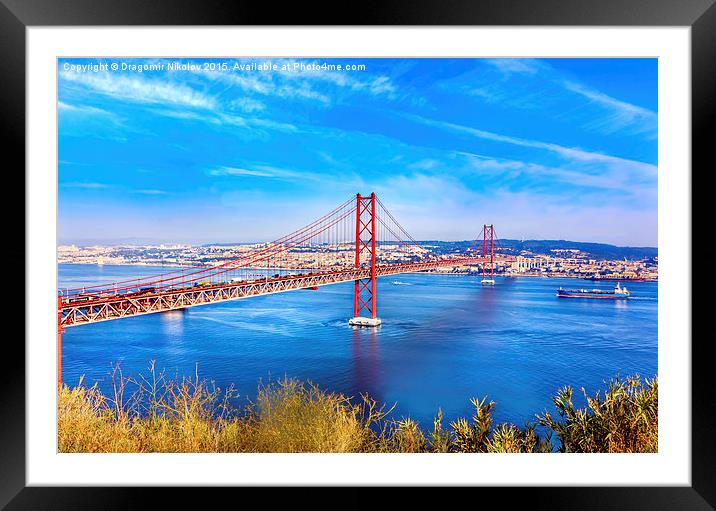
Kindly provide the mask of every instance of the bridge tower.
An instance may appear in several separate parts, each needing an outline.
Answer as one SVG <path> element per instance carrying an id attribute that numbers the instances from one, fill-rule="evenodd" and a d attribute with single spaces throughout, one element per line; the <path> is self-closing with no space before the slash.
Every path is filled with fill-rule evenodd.
<path id="1" fill-rule="evenodd" d="M 356 220 L 355 243 L 355 269 L 370 267 L 369 278 L 354 280 L 354 303 L 353 318 L 349 320 L 349 325 L 374 327 L 381 324 L 381 320 L 376 315 L 377 311 L 376 304 L 376 241 L 375 237 L 376 231 L 375 227 L 376 219 L 376 196 L 374 192 L 368 197 L 364 197 L 359 194 L 356 195 Z"/>
<path id="2" fill-rule="evenodd" d="M 495 265 L 494 260 L 494 225 L 489 225 L 483 224 L 483 243 L 482 256 L 485 261 L 482 265 L 482 277 L 481 284 L 486 285 L 495 285 L 494 274 L 494 269 Z M 486 273 L 486 267 L 487 263 L 486 260 L 489 254 L 490 261 L 489 263 L 490 267 L 489 279 Z"/>

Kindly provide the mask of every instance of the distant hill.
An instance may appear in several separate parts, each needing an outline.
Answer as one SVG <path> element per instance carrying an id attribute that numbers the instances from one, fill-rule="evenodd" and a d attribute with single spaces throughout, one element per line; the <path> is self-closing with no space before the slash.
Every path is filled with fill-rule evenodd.
<path id="1" fill-rule="evenodd" d="M 577 250 L 588 257 L 594 259 L 607 259 L 611 260 L 620 259 L 639 260 L 656 258 L 658 254 L 658 249 L 654 247 L 622 247 L 609 244 L 560 240 L 526 240 L 498 239 L 496 246 L 496 252 L 518 255 L 566 255 L 553 252 L 555 250 Z M 442 254 L 463 252 L 468 248 L 477 246 L 481 249 L 481 242 L 467 240 L 459 241 L 422 240 L 420 244 L 433 246 L 438 253 Z M 206 244 L 201 246 L 224 246 L 248 244 L 249 243 L 218 243 Z"/>
<path id="2" fill-rule="evenodd" d="M 578 250 L 592 259 L 622 259 L 626 258 L 632 260 L 652 259 L 658 257 L 658 249 L 654 247 L 622 247 L 609 244 L 560 240 L 526 240 L 498 239 L 496 246 L 496 252 L 518 255 L 538 254 L 543 255 L 556 255 L 554 250 Z M 429 240 L 420 243 L 437 247 L 439 253 L 447 253 L 463 251 L 471 246 L 475 246 L 475 241 L 458 241 L 452 242 Z"/>

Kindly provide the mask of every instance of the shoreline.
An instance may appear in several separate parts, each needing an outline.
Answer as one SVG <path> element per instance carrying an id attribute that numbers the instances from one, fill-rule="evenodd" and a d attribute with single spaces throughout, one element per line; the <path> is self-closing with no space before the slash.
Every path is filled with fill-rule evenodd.
<path id="1" fill-rule="evenodd" d="M 573 387 L 563 386 L 552 395 L 554 409 L 534 413 L 534 419 L 523 426 L 496 420 L 497 403 L 486 396 L 480 400 L 470 399 L 474 413 L 470 419 L 444 417 L 438 405 L 432 430 L 403 414 L 394 414 L 392 408 L 365 393 L 358 399 L 302 381 L 288 378 L 258 385 L 255 403 L 240 410 L 235 400 L 239 395 L 231 389 L 213 391 L 207 379 L 179 377 L 161 382 L 159 396 L 155 402 L 153 395 L 130 378 L 120 375 L 120 383 L 114 386 L 114 395 L 124 396 L 126 384 L 139 403 L 147 405 L 144 410 L 123 404 L 118 407 L 96 387 L 62 385 L 58 397 L 57 436 L 59 452 L 246 452 L 477 453 L 560 453 L 571 452 L 594 453 L 625 453 L 658 452 L 658 375 L 642 379 L 639 375 L 609 378 L 602 403 L 599 391 L 583 405 L 572 405 Z"/>
<path id="2" fill-rule="evenodd" d="M 521 278 L 525 277 L 532 278 L 562 278 L 580 280 L 588 280 L 594 282 L 658 282 L 658 278 L 654 279 L 642 279 L 624 278 L 620 279 L 610 278 L 599 279 L 593 280 L 588 277 L 584 277 L 568 275 L 518 274 L 496 274 L 497 277 L 510 278 Z M 167 268 L 191 268 L 198 267 L 195 265 L 160 264 L 140 263 L 121 263 L 123 264 L 109 263 L 101 264 L 95 263 L 59 262 L 56 264 L 73 265 L 106 266 L 118 267 L 123 266 L 152 267 Z M 405 275 L 417 275 L 470 276 L 480 276 L 480 273 L 423 271 L 421 272 L 406 272 Z M 245 268 L 258 270 L 266 268 Z M 290 271 L 300 269 L 287 269 Z"/>

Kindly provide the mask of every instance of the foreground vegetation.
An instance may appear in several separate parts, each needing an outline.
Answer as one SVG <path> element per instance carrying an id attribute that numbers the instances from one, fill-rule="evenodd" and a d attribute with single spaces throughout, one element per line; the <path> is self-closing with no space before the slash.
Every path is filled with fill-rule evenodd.
<path id="1" fill-rule="evenodd" d="M 439 409 L 431 430 L 424 431 L 411 418 L 393 419 L 390 411 L 366 395 L 354 400 L 338 393 L 325 392 L 312 384 L 288 379 L 259 386 L 256 400 L 241 411 L 229 405 L 236 394 L 231 388 L 223 392 L 198 377 L 169 381 L 151 367 L 150 377 L 124 378 L 117 368 L 113 375 L 113 394 L 104 396 L 96 386 L 61 387 L 58 403 L 58 444 L 60 452 L 506 452 L 656 452 L 658 447 L 658 386 L 656 378 L 643 380 L 638 376 L 612 380 L 602 395 L 588 396 L 582 388 L 587 404 L 586 408 L 574 408 L 571 387 L 561 388 L 553 399 L 555 410 L 535 416 L 535 423 L 521 427 L 511 424 L 493 424 L 494 401 L 471 399 L 474 411 L 470 419 L 460 418 L 445 426 Z M 537 425 L 545 432 L 537 434 Z"/>

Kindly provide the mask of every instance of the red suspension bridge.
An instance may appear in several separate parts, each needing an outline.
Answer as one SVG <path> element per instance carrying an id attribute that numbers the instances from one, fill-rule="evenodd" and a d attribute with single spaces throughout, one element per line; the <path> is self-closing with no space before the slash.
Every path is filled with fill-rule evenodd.
<path id="1" fill-rule="evenodd" d="M 140 315 L 181 309 L 224 301 L 301 289 L 317 289 L 321 286 L 343 282 L 354 282 L 353 316 L 349 323 L 360 326 L 378 326 L 376 278 L 383 276 L 461 266 L 481 266 L 484 284 L 492 284 L 496 265 L 510 261 L 509 257 L 495 256 L 495 231 L 493 225 L 483 225 L 481 238 L 463 254 L 437 255 L 419 243 L 406 231 L 373 192 L 370 196 L 357 195 L 315 221 L 270 243 L 258 244 L 232 258 L 205 265 L 184 268 L 152 276 L 98 285 L 61 290 L 58 294 L 58 377 L 61 384 L 61 333 L 64 328 Z"/>

